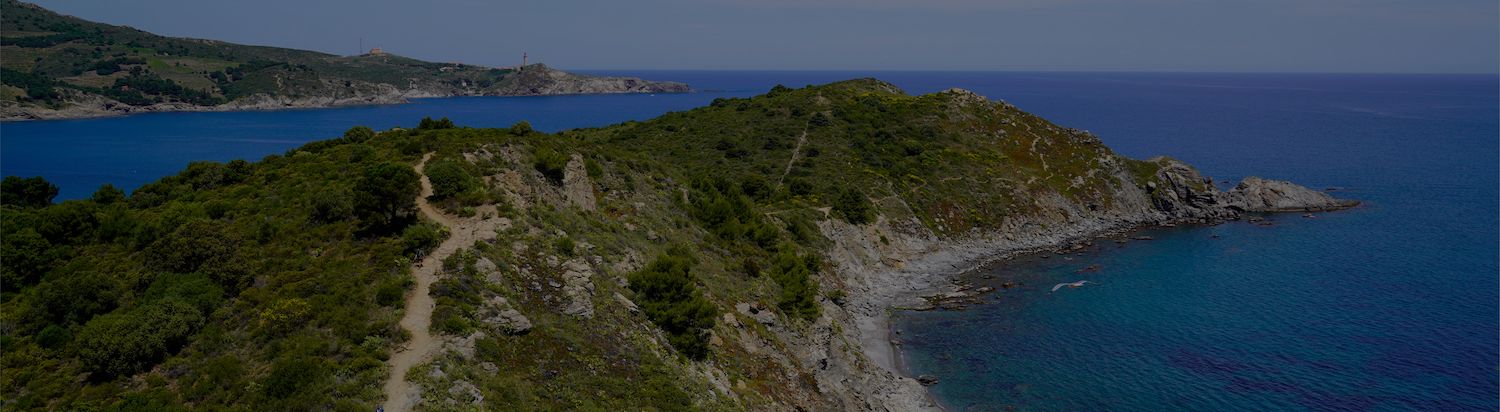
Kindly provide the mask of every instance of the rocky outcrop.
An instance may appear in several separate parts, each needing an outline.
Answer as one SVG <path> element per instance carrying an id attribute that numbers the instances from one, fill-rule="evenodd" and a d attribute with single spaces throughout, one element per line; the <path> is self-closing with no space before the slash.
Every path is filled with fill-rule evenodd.
<path id="1" fill-rule="evenodd" d="M 1323 211 L 1344 209 L 1359 205 L 1358 201 L 1337 199 L 1323 192 L 1317 191 L 1285 181 L 1263 179 L 1256 177 L 1246 177 L 1234 188 L 1224 195 L 1228 206 L 1242 211 L 1259 212 Z"/>
<path id="2" fill-rule="evenodd" d="M 482 94 L 519 96 L 532 95 L 585 94 L 638 93 L 680 93 L 692 91 L 690 87 L 684 83 L 647 81 L 639 78 L 627 77 L 612 77 L 581 75 L 566 72 L 549 67 L 543 64 L 534 64 L 518 68 L 516 72 L 496 84 L 493 88 L 485 90 Z"/>
<path id="3" fill-rule="evenodd" d="M 488 315 L 483 318 L 483 322 L 492 325 L 504 333 L 510 335 L 523 335 L 530 331 L 532 324 L 529 319 L 512 307 L 506 298 L 497 296 L 490 299 L 487 303 Z"/>
<path id="4" fill-rule="evenodd" d="M 841 337 L 827 342 L 857 342 L 862 354 L 840 353 L 836 344 L 793 336 L 782 336 L 801 352 L 829 355 L 828 368 L 812 371 L 821 386 L 828 385 L 829 393 L 860 401 L 843 404 L 849 410 L 936 410 L 922 386 L 936 383 L 936 379 L 924 381 L 901 375 L 899 359 L 888 325 L 892 307 L 933 307 L 920 296 L 949 292 L 952 276 L 1016 254 L 1055 249 L 1096 237 L 1152 225 L 1182 223 L 1210 223 L 1236 219 L 1246 212 L 1325 210 L 1353 207 L 1357 202 L 1338 199 L 1291 183 L 1249 177 L 1232 190 L 1222 191 L 1190 165 L 1166 157 L 1137 162 L 1105 152 L 1087 174 L 1109 177 L 1110 182 L 1095 199 L 1079 200 L 1050 189 L 1026 193 L 1025 213 L 1007 215 L 992 229 L 943 234 L 917 218 L 889 219 L 882 214 L 872 224 L 852 225 L 835 218 L 818 222 L 823 235 L 833 242 L 824 255 L 836 268 L 835 281 L 824 281 L 824 288 L 841 287 L 848 302 L 840 305 L 826 300 L 823 311 L 833 322 L 845 325 Z M 975 96 L 959 89 L 945 92 L 962 108 L 979 104 Z M 901 215 L 913 214 L 901 199 L 895 197 L 887 207 L 908 208 Z M 756 314 L 744 305 L 737 311 L 750 317 Z M 1077 139 L 1090 138 L 1084 132 Z M 1000 108 L 1005 103 L 990 102 Z"/>
<path id="5" fill-rule="evenodd" d="M 564 314 L 576 316 L 587 319 L 593 318 L 594 313 L 594 306 L 592 300 L 592 296 L 594 292 L 594 285 L 592 281 L 592 268 L 581 259 L 573 258 L 564 263 L 562 290 L 569 298 L 566 306 L 563 310 Z"/>
<path id="6" fill-rule="evenodd" d="M 596 201 L 593 184 L 587 173 L 585 162 L 581 156 L 574 154 L 566 165 L 564 172 L 562 195 L 567 202 L 584 210 L 592 211 L 596 209 Z"/>

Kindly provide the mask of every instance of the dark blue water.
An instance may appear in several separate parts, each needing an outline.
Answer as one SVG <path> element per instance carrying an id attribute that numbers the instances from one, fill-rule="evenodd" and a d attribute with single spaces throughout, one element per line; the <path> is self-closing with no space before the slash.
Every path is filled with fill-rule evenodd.
<path id="1" fill-rule="evenodd" d="M 1015 279 L 1026 286 L 994 294 L 994 302 L 968 311 L 905 314 L 897 319 L 910 369 L 942 378 L 933 389 L 944 403 L 957 410 L 1461 410 L 1496 410 L 1500 352 L 1497 196 L 1500 177 L 1500 82 L 1496 76 L 875 72 L 643 72 L 646 78 L 685 81 L 710 92 L 678 95 L 428 99 L 406 105 L 267 112 L 157 114 L 87 120 L 0 124 L 0 174 L 42 175 L 62 186 L 64 198 L 84 197 L 103 182 L 131 188 L 178 170 L 191 160 L 255 159 L 336 135 L 356 123 L 379 128 L 414 124 L 423 116 L 447 116 L 467 126 L 505 126 L 524 119 L 545 130 L 604 125 L 704 105 L 716 97 L 757 95 L 777 83 L 798 86 L 865 76 L 881 77 L 915 93 L 957 86 L 1008 101 L 1064 125 L 1092 130 L 1119 152 L 1136 158 L 1169 153 L 1222 180 L 1254 174 L 1343 190 L 1336 194 L 1366 201 L 1361 209 L 1312 217 L 1278 216 L 1273 227 L 1238 224 L 1161 231 L 1154 241 L 1107 247 L 1065 261 L 1061 257 L 994 269 L 998 279 Z M 1051 284 L 1082 279 L 1099 284 L 1047 294 Z M 1099 272 L 1074 272 L 1098 264 Z"/>

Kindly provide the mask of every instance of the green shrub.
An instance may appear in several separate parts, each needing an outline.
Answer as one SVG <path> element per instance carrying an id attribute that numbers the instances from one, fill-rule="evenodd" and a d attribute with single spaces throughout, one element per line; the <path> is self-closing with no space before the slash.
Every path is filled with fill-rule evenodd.
<path id="1" fill-rule="evenodd" d="M 304 357 L 278 359 L 271 367 L 271 372 L 264 381 L 262 386 L 266 395 L 274 399 L 285 399 L 299 394 L 318 393 L 318 388 L 331 377 L 331 373 L 323 360 Z"/>
<path id="2" fill-rule="evenodd" d="M 440 199 L 449 198 L 471 190 L 480 184 L 479 180 L 468 172 L 465 168 L 456 161 L 448 160 L 442 160 L 434 163 L 426 167 L 425 171 L 433 188 L 434 197 Z"/>
<path id="3" fill-rule="evenodd" d="M 183 224 L 170 234 L 158 240 L 147 249 L 148 263 L 161 270 L 178 273 L 194 272 L 210 263 L 219 263 L 229 259 L 236 249 L 238 242 L 225 232 L 225 228 L 207 220 L 196 219 Z"/>
<path id="4" fill-rule="evenodd" d="M 38 286 L 37 295 L 37 305 L 50 321 L 60 324 L 83 323 L 100 314 L 107 313 L 115 308 L 122 293 L 121 286 L 117 280 L 97 272 L 87 271 L 67 273 L 48 280 Z"/>
<path id="5" fill-rule="evenodd" d="M 812 276 L 818 272 L 819 260 L 815 254 L 800 256 L 790 248 L 786 248 L 774 257 L 770 270 L 770 276 L 781 288 L 777 305 L 787 316 L 811 319 L 817 316 L 819 309 L 815 299 L 818 293 L 818 284 Z"/>
<path id="6" fill-rule="evenodd" d="M 511 126 L 510 130 L 511 134 L 518 136 L 524 136 L 529 134 L 534 131 L 532 126 L 529 122 L 525 121 L 519 121 Z"/>
<path id="7" fill-rule="evenodd" d="M 602 166 L 596 161 L 592 159 L 587 159 L 585 162 L 586 171 L 589 177 L 593 179 L 598 179 L 602 177 L 604 173 Z"/>
<path id="8" fill-rule="evenodd" d="M 425 117 L 420 120 L 418 128 L 420 130 L 427 130 L 450 129 L 455 127 L 454 123 L 446 117 L 444 117 L 438 120 L 434 120 L 429 117 Z"/>
<path id="9" fill-rule="evenodd" d="M 359 143 L 367 141 L 375 137 L 376 134 L 373 129 L 363 125 L 353 127 L 344 132 L 343 136 L 344 140 L 353 143 Z"/>
<path id="10" fill-rule="evenodd" d="M 192 304 L 175 299 L 167 299 L 146 305 L 133 311 L 103 315 L 88 322 L 78 335 L 79 355 L 86 368 L 98 378 L 118 376 L 127 376 L 146 369 L 180 347 L 192 333 L 202 326 L 205 317 Z"/>
<path id="11" fill-rule="evenodd" d="M 696 288 L 694 279 L 690 272 L 691 258 L 678 253 L 662 254 L 646 267 L 629 275 L 629 288 L 636 293 L 636 299 L 649 319 L 666 333 L 672 346 L 688 358 L 698 360 L 705 358 L 708 352 L 708 331 L 713 327 L 717 313 L 713 305 L 706 300 Z"/>
<path id="12" fill-rule="evenodd" d="M 446 227 L 433 223 L 425 222 L 409 226 L 403 231 L 401 239 L 403 252 L 409 256 L 420 258 L 439 245 L 448 235 Z"/>
<path id="13" fill-rule="evenodd" d="M 554 243 L 554 248 L 559 255 L 571 257 L 575 252 L 575 243 L 570 237 L 563 237 L 558 239 Z"/>
<path id="14" fill-rule="evenodd" d="M 33 284 L 41 279 L 43 274 L 51 268 L 61 249 L 53 249 L 51 242 L 31 228 L 22 228 L 0 237 L 0 261 L 5 262 L 0 267 L 0 280 L 10 289 L 16 289 L 20 286 Z"/>
<path id="15" fill-rule="evenodd" d="M 312 217 L 314 221 L 324 223 L 332 223 L 354 218 L 354 203 L 351 195 L 348 190 L 332 189 L 326 189 L 312 198 Z"/>
<path id="16" fill-rule="evenodd" d="M 108 205 L 123 202 L 126 197 L 124 192 L 111 184 L 105 183 L 91 196 L 91 200 L 102 205 Z"/>
<path id="17" fill-rule="evenodd" d="M 851 224 L 863 224 L 871 222 L 874 218 L 874 213 L 868 199 L 863 192 L 852 188 L 846 188 L 837 195 L 832 206 L 832 210 L 838 215 Z"/>
<path id="18" fill-rule="evenodd" d="M 564 171 L 568 161 L 568 157 L 549 148 L 542 147 L 537 149 L 534 155 L 533 166 L 540 172 L 555 184 L 561 184 L 564 177 Z"/>

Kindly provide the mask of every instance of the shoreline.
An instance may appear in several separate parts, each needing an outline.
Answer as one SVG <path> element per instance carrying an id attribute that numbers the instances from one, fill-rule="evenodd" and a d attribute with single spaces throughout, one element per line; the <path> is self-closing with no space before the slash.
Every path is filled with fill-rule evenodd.
<path id="1" fill-rule="evenodd" d="M 1156 222 L 1127 223 L 1090 232 L 1061 237 L 1052 242 L 1036 246 L 1012 248 L 998 247 L 991 250 L 989 254 L 959 262 L 947 262 L 957 270 L 930 273 L 930 287 L 911 290 L 891 296 L 880 303 L 887 309 L 873 321 L 881 329 L 869 330 L 864 327 L 869 323 L 862 319 L 858 323 L 860 336 L 867 336 L 872 332 L 886 337 L 884 344 L 870 347 L 868 340 L 860 339 L 866 346 L 866 352 L 876 363 L 901 377 L 914 380 L 917 376 L 909 367 L 907 356 L 893 321 L 899 311 L 914 311 L 906 302 L 921 301 L 925 297 L 952 291 L 965 276 L 981 270 L 1000 267 L 1014 260 L 1043 255 L 1076 244 L 1123 236 L 1129 239 L 1132 234 L 1144 231 L 1190 225 L 1196 229 L 1211 227 L 1233 222 L 1246 220 L 1246 215 L 1261 216 L 1304 212 L 1297 210 L 1246 212 L 1242 215 L 1229 218 L 1200 218 L 1188 217 Z M 939 411 L 955 411 L 932 392 L 931 387 L 922 385 L 923 393 L 927 400 Z M 1330 211 L 1348 210 L 1359 206 L 1355 205 Z M 885 353 L 870 353 L 871 349 Z"/>
<path id="2" fill-rule="evenodd" d="M 946 284 L 916 291 L 893 300 L 886 311 L 884 316 L 877 320 L 885 332 L 888 339 L 885 347 L 889 352 L 891 370 L 904 378 L 916 379 L 918 375 L 909 368 L 906 351 L 902 347 L 902 341 L 893 321 L 899 311 L 914 311 L 909 307 L 904 307 L 895 302 L 920 299 L 947 291 L 966 275 L 982 270 L 999 267 L 1013 260 L 1034 256 L 1039 256 L 1074 243 L 1104 239 L 1153 229 L 1171 227 L 1165 224 L 1181 224 L 1181 222 L 1162 222 L 1131 225 L 1121 228 L 1108 229 L 1091 234 L 1066 238 L 1049 245 L 1009 250 L 997 250 L 990 256 L 969 262 L 968 265 L 957 271 L 935 274 L 938 279 Z M 932 387 L 923 385 L 923 392 L 929 402 L 941 411 L 955 411 L 933 392 Z M 1228 219 L 1205 223 L 1191 222 L 1196 226 L 1213 226 L 1240 219 Z"/>
<path id="3" fill-rule="evenodd" d="M 1242 219 L 1237 217 L 1232 219 L 1218 219 L 1205 222 L 1200 218 L 1185 218 L 1168 221 L 1118 225 L 1091 232 L 1062 237 L 1053 242 L 1031 247 L 1009 248 L 1002 247 L 991 250 L 987 256 L 956 262 L 949 262 L 956 270 L 931 274 L 932 285 L 926 288 L 912 290 L 894 296 L 881 303 L 886 307 L 881 316 L 872 319 L 878 329 L 869 331 L 864 327 L 869 324 L 863 319 L 857 322 L 861 336 L 868 336 L 872 331 L 887 338 L 884 343 L 872 348 L 867 339 L 861 339 L 866 345 L 866 354 L 879 365 L 903 378 L 916 380 L 917 376 L 909 367 L 900 337 L 897 333 L 893 320 L 898 311 L 912 311 L 907 302 L 921 301 L 924 297 L 951 291 L 962 277 L 980 270 L 996 267 L 1013 260 L 1030 256 L 1038 256 L 1072 244 L 1131 234 L 1137 232 L 1183 224 L 1208 227 Z M 935 394 L 930 386 L 920 385 L 926 401 L 939 411 L 955 411 Z M 871 348 L 883 353 L 870 353 Z"/>
<path id="4" fill-rule="evenodd" d="M 27 117 L 14 114 L 8 114 L 0 118 L 0 124 L 16 122 L 37 122 L 112 118 L 146 114 L 167 113 L 257 112 L 304 110 L 315 110 L 372 106 L 389 106 L 411 104 L 413 99 L 435 99 L 469 97 L 539 97 L 637 94 L 683 94 L 696 93 L 701 91 L 691 89 L 687 91 L 627 91 L 580 93 L 490 95 L 478 94 L 425 95 L 419 94 L 398 96 L 391 100 L 382 100 L 378 98 L 361 101 L 350 100 L 313 103 L 288 103 L 280 105 L 267 105 L 247 104 L 235 107 L 232 102 L 216 106 L 183 105 L 163 103 L 150 106 L 118 106 L 130 108 L 125 110 L 113 110 L 117 106 L 83 108 L 44 109 L 50 112 L 44 115 Z"/>

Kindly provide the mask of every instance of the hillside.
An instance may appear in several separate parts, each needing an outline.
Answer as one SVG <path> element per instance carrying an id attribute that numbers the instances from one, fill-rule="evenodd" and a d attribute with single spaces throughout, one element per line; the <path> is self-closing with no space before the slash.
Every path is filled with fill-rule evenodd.
<path id="1" fill-rule="evenodd" d="M 354 56 L 337 56 L 319 52 L 259 46 L 247 46 L 211 40 L 164 37 L 127 27 L 97 23 L 59 14 L 15 0 L 0 0 L 0 116 L 0 120 L 82 117 L 148 111 L 261 109 L 368 104 L 397 103 L 407 98 L 465 95 L 539 95 L 593 93 L 648 93 L 689 91 L 685 84 L 626 78 L 573 75 L 539 64 L 508 68 L 494 68 L 456 63 L 432 63 L 385 53 Z"/>
<path id="2" fill-rule="evenodd" d="M 199 163 L 128 194 L 107 186 L 90 199 L 50 204 L 57 191 L 39 179 L 8 178 L 1 186 L 4 272 L 0 387 L 3 409 L 286 410 L 458 409 L 535 410 L 918 410 L 933 408 L 917 381 L 894 374 L 884 320 L 891 306 L 911 304 L 922 293 L 949 292 L 952 272 L 1005 254 L 1048 248 L 1144 225 L 1237 219 L 1245 212 L 1338 209 L 1352 204 L 1284 182 L 1247 179 L 1228 193 L 1172 159 L 1134 160 L 1116 155 L 1095 137 L 960 89 L 913 97 L 882 81 L 862 79 L 733 99 L 647 121 L 545 134 L 523 123 L 507 129 L 469 129 L 439 119 L 412 130 L 353 128 L 342 138 L 317 142 L 254 162 Z"/>

